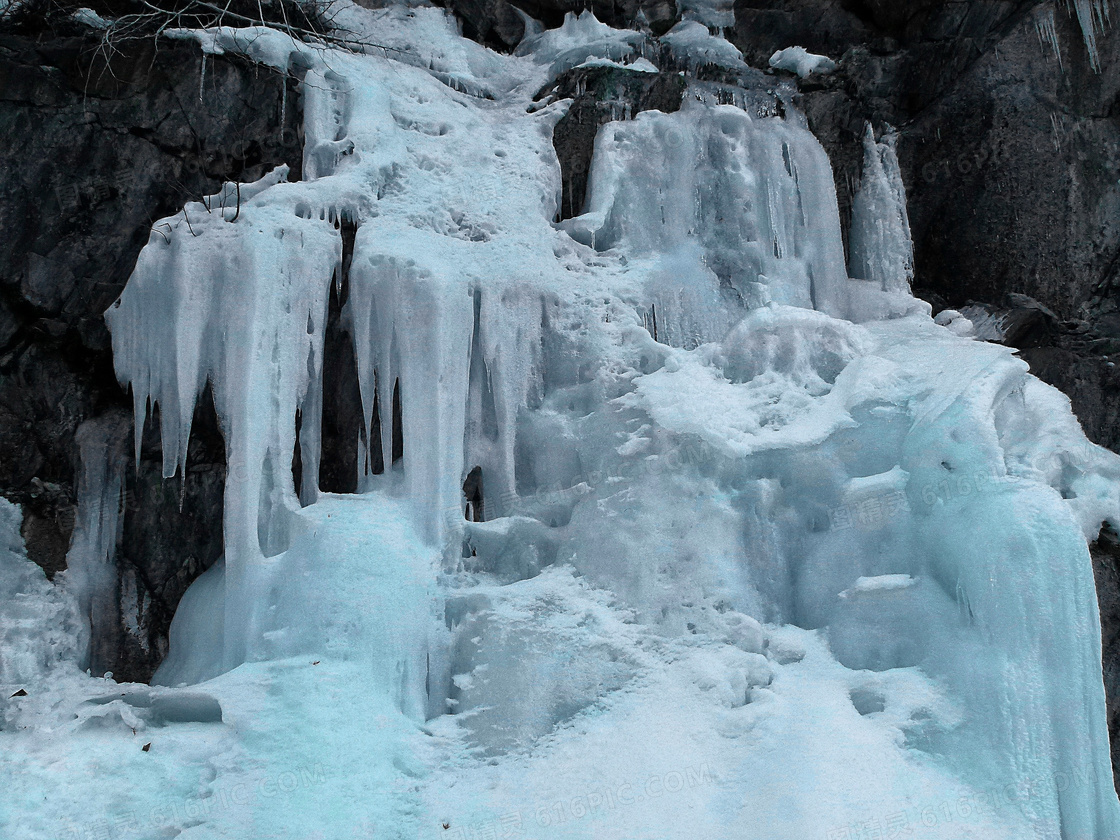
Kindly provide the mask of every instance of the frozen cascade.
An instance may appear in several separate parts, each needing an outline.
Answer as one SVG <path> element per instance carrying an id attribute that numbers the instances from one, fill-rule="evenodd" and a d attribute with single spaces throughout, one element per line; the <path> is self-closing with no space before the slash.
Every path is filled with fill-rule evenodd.
<path id="1" fill-rule="evenodd" d="M 1106 839 L 1120 832 L 1120 807 L 1110 781 L 1096 602 L 1087 547 L 1105 521 L 1120 525 L 1120 458 L 1086 442 L 1064 397 L 1036 380 L 1006 348 L 977 342 L 937 325 L 909 292 L 911 265 L 904 194 L 891 147 L 869 138 L 847 277 L 831 166 L 799 114 L 768 118 L 690 91 L 682 111 L 605 124 L 597 137 L 585 214 L 554 225 L 561 180 L 551 135 L 567 104 L 535 105 L 531 96 L 571 63 L 633 55 L 637 41 L 582 14 L 503 58 L 461 38 L 442 9 L 342 7 L 340 22 L 402 58 L 313 49 L 267 29 L 186 33 L 210 52 L 231 51 L 304 76 L 305 181 L 290 184 L 283 167 L 256 184 L 233 184 L 156 225 L 109 320 L 118 376 L 133 389 L 136 429 L 158 408 L 167 477 L 184 468 L 194 403 L 209 381 L 227 447 L 223 558 L 187 590 L 172 624 L 171 649 L 154 682 L 214 696 L 227 722 L 155 729 L 142 764 L 115 758 L 138 717 L 115 699 L 89 730 L 90 698 L 106 681 L 50 682 L 36 662 L 74 654 L 18 641 L 25 621 L 0 602 L 4 673 L 39 679 L 44 711 L 4 706 L 1 758 L 29 836 L 46 836 L 70 810 L 143 811 L 175 794 L 195 805 L 241 789 L 254 791 L 242 805 L 175 812 L 140 834 L 225 838 L 291 836 L 490 837 L 518 824 L 555 840 L 602 836 L 825 837 L 899 814 L 941 840 Z M 331 283 L 343 284 L 363 414 L 356 494 L 318 492 L 324 334 Z M 692 20 L 674 38 L 685 54 L 736 57 Z M 17 546 L 0 558 L 0 584 L 32 594 L 33 614 L 48 617 L 36 582 L 7 583 Z M 300 784 L 278 797 L 292 768 L 325 766 L 330 785 Z M 114 472 L 91 473 L 90 498 L 120 497 Z M 922 812 L 964 802 L 959 819 L 929 825 Z M 45 803 L 40 787 L 51 772 L 76 781 Z M 342 268 L 342 223 L 356 227 L 348 272 Z M 696 18 L 728 10 L 723 4 L 691 5 Z M 304 469 L 298 495 L 291 469 L 297 445 Z M 988 790 L 1024 792 L 981 807 Z M 649 794 L 631 808 L 622 792 Z"/>
<path id="2" fill-rule="evenodd" d="M 693 273 L 704 279 L 689 295 L 703 294 L 704 285 L 731 290 L 751 307 L 772 302 L 818 309 L 838 316 L 847 312 L 843 247 L 835 220 L 838 214 L 831 170 L 824 150 L 808 130 L 778 119 L 755 120 L 736 106 L 709 106 L 686 94 L 686 107 L 674 114 L 643 112 L 634 121 L 606 124 L 597 137 L 586 214 L 564 223 L 574 237 L 600 250 L 622 247 L 636 254 L 652 254 L 675 279 Z M 702 342 L 717 338 L 731 325 L 721 322 L 702 326 Z M 699 305 L 680 317 L 703 318 L 707 315 Z"/>
<path id="3" fill-rule="evenodd" d="M 223 661 L 229 666 L 244 660 L 258 615 L 258 597 L 267 580 L 267 559 L 285 550 L 292 517 L 297 510 L 291 467 L 295 444 L 295 412 L 308 400 L 317 400 L 329 283 L 341 259 L 341 239 L 334 223 L 317 213 L 303 219 L 293 201 L 269 205 L 253 204 L 252 199 L 270 189 L 285 190 L 280 172 L 259 183 L 187 205 L 181 213 L 156 225 L 124 293 L 105 315 L 113 334 L 115 363 L 119 377 L 131 387 L 136 408 L 135 427 L 142 429 L 149 405 L 159 405 L 166 477 L 184 468 L 194 406 L 208 379 L 212 383 L 215 403 L 226 441 L 228 470 L 224 509 L 226 587 Z M 316 464 L 317 454 L 309 450 L 306 459 Z"/>
<path id="4" fill-rule="evenodd" d="M 40 568 L 27 557 L 20 529 L 23 517 L 19 507 L 5 500 L 0 500 L 0 652 L 0 685 L 20 686 L 37 682 L 58 665 L 75 664 L 88 656 L 79 646 L 88 638 L 88 630 L 84 627 L 73 590 L 50 585 Z M 0 726 L 4 726 L 4 713 L 0 708 Z"/>
<path id="5" fill-rule="evenodd" d="M 849 242 L 851 276 L 878 284 L 883 292 L 908 292 L 914 275 L 914 258 L 906 202 L 906 195 L 895 150 L 896 136 L 888 130 L 883 141 L 876 141 L 872 127 L 867 124 L 864 137 L 864 159 L 860 185 L 853 199 L 852 214 Z"/>

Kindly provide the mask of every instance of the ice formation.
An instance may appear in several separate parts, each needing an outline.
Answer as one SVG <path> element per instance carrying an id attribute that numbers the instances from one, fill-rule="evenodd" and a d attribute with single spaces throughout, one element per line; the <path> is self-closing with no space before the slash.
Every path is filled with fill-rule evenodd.
<path id="1" fill-rule="evenodd" d="M 59 587 L 50 586 L 41 569 L 27 559 L 20 530 L 22 514 L 18 506 L 0 498 L 0 652 L 0 684 L 17 686 L 32 685 L 59 663 L 78 661 L 84 639 L 77 604 L 72 594 Z M 6 708 L 0 708 L 0 725 L 7 729 L 5 717 Z"/>
<path id="2" fill-rule="evenodd" d="M 876 141 L 872 127 L 867 124 L 864 137 L 864 160 L 859 187 L 853 199 L 851 226 L 849 237 L 850 273 L 852 277 L 874 282 L 884 292 L 908 292 L 914 273 L 914 260 L 904 186 L 895 150 L 895 135 L 889 132 L 882 141 Z"/>
<path id="3" fill-rule="evenodd" d="M 894 148 L 870 134 L 852 226 L 852 278 L 848 278 L 830 162 L 797 113 L 770 117 L 692 80 L 681 111 L 607 123 L 597 135 L 585 213 L 556 223 L 561 175 L 550 137 L 567 104 L 532 102 L 553 75 L 590 60 L 645 61 L 637 34 L 613 31 L 585 13 L 502 58 L 461 38 L 439 8 L 342 9 L 340 20 L 382 51 L 320 51 L 265 29 L 185 33 L 211 53 L 231 51 L 303 76 L 306 153 L 298 183 L 282 167 L 256 184 L 234 184 L 156 224 L 121 299 L 107 312 L 118 375 L 133 391 L 136 429 L 157 406 L 168 478 L 184 467 L 194 405 L 209 381 L 227 449 L 223 560 L 195 582 L 180 604 L 157 687 L 126 687 L 80 674 L 79 635 L 36 636 L 33 627 L 67 627 L 74 593 L 88 601 L 110 538 L 123 458 L 83 457 L 82 586 L 52 590 L 19 553 L 16 511 L 0 502 L 8 550 L 0 555 L 0 688 L 34 680 L 4 707 L 0 768 L 11 781 L 0 823 L 13 836 L 47 837 L 91 809 L 111 821 L 142 813 L 126 837 L 467 837 L 527 833 L 542 837 L 833 837 L 908 827 L 937 838 L 1111 838 L 1120 828 L 1109 762 L 1095 594 L 1087 545 L 1105 521 L 1120 525 L 1120 458 L 1086 442 L 1064 396 L 1037 381 L 1008 349 L 975 341 L 964 315 L 934 321 L 908 291 L 913 259 Z M 318 481 L 327 320 L 333 283 L 352 347 L 363 409 L 355 494 L 320 493 Z M 696 63 L 735 55 L 693 19 L 671 36 Z M 72 784 L 43 805 L 43 786 L 62 775 Z"/>
<path id="4" fill-rule="evenodd" d="M 798 46 L 793 46 L 776 52 L 771 56 L 769 63 L 772 68 L 785 70 L 796 74 L 802 78 L 815 74 L 831 74 L 836 68 L 836 63 L 826 56 L 810 53 L 805 48 Z"/>

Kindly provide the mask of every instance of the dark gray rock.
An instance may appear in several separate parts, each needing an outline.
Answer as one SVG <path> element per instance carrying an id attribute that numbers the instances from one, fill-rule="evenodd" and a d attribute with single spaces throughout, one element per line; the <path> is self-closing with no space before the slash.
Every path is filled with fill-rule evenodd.
<path id="1" fill-rule="evenodd" d="M 1120 704 L 1114 701 L 1120 694 L 1120 537 L 1110 529 L 1106 529 L 1091 547 L 1091 551 L 1102 625 L 1102 639 L 1105 689 L 1109 699 L 1107 716 L 1110 739 L 1112 764 L 1115 776 L 1120 765 Z"/>

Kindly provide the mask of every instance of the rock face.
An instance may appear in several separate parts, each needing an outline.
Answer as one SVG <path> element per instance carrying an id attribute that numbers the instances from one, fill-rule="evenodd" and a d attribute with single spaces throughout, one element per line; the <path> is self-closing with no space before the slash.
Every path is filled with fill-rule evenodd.
<path id="1" fill-rule="evenodd" d="M 77 38 L 43 42 L 0 37 L 0 436 L 0 494 L 22 504 L 25 514 L 24 535 L 30 555 L 52 575 L 63 568 L 75 517 L 76 431 L 83 421 L 132 407 L 113 374 L 109 337 L 101 315 L 122 290 L 154 220 L 178 210 L 186 201 L 216 191 L 222 180 L 252 180 L 283 161 L 298 171 L 302 152 L 295 85 L 290 81 L 253 65 L 221 58 L 204 60 L 195 45 L 179 42 L 136 41 L 107 63 L 91 42 Z M 163 656 L 171 615 L 188 584 L 220 556 L 224 449 L 211 405 L 199 409 L 186 479 L 161 479 L 158 436 L 149 422 L 139 468 L 127 470 L 115 620 L 102 627 L 93 670 L 112 670 L 118 678 L 145 680 Z"/>
<path id="2" fill-rule="evenodd" d="M 1091 548 L 1102 626 L 1104 678 L 1108 707 L 1108 726 L 1111 744 L 1111 754 L 1114 777 L 1120 775 L 1120 706 L 1116 699 L 1120 696 L 1120 537 L 1109 529 L 1104 531 Z"/>

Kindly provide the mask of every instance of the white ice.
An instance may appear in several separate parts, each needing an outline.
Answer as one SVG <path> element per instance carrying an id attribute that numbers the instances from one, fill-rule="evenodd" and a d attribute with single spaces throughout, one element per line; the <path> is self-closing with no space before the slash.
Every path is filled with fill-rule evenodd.
<path id="1" fill-rule="evenodd" d="M 798 46 L 792 46 L 775 52 L 768 61 L 771 68 L 784 70 L 796 74 L 802 78 L 807 78 L 811 75 L 816 74 L 828 75 L 834 72 L 837 66 L 835 62 L 826 56 L 810 53 L 805 48 Z"/>

